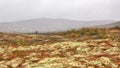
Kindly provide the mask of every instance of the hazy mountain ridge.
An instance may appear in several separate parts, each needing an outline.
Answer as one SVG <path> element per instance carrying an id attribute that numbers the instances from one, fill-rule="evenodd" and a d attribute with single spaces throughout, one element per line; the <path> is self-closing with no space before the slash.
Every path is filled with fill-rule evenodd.
<path id="1" fill-rule="evenodd" d="M 74 20 L 60 19 L 54 19 L 44 18 L 40 18 L 42 19 L 37 19 L 25 20 L 16 22 L 12 22 L 0 23 L 0 32 L 25 32 L 25 33 L 38 31 L 38 32 L 42 33 L 43 32 L 51 32 L 62 31 L 66 30 L 73 29 L 81 28 L 91 26 L 101 25 L 111 23 L 114 21 L 110 21 L 106 20 L 107 21 L 103 20 L 104 21 L 100 20 L 102 21 L 78 21 Z"/>
<path id="2" fill-rule="evenodd" d="M 119 21 L 117 22 L 116 22 L 108 24 L 98 26 L 94 26 L 92 27 L 102 28 L 106 28 L 118 26 L 120 27 L 120 21 Z"/>

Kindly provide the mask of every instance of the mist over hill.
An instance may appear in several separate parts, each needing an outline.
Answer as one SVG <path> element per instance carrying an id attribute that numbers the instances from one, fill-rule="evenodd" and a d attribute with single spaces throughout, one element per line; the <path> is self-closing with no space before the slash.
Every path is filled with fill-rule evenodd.
<path id="1" fill-rule="evenodd" d="M 108 24 L 95 26 L 93 27 L 102 28 L 106 28 L 118 26 L 120 27 L 120 21 L 116 22 Z"/>
<path id="2" fill-rule="evenodd" d="M 61 19 L 57 19 L 43 18 L 39 18 L 41 19 L 36 19 L 26 20 L 14 22 L 8 22 L 0 23 L 0 32 L 10 32 L 14 33 L 16 32 L 20 33 L 18 32 L 23 33 L 29 33 L 37 31 L 40 33 L 51 32 L 56 32 L 63 31 L 71 29 L 83 28 L 84 27 L 94 26 L 103 25 L 115 22 L 116 21 L 104 20 L 90 21 L 81 21 L 75 20 Z"/>

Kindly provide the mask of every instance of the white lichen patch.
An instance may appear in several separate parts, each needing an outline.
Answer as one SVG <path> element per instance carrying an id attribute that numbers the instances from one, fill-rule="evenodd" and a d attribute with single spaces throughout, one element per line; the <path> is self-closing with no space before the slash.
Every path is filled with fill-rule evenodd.
<path id="1" fill-rule="evenodd" d="M 114 42 L 114 46 L 105 46 L 105 43 L 102 42 L 102 43 L 98 45 L 97 43 L 98 42 L 101 42 L 97 40 L 97 42 L 94 40 L 95 41 L 91 41 L 88 43 L 84 41 L 85 42 L 71 42 L 73 41 L 66 42 L 62 42 L 50 44 L 39 45 L 21 46 L 14 47 L 10 46 L 6 47 L 7 46 L 0 46 L 0 68 L 9 68 L 7 67 L 17 68 L 21 67 L 22 68 L 95 68 L 95 66 L 99 68 L 119 68 L 120 50 L 118 42 L 116 45 Z"/>

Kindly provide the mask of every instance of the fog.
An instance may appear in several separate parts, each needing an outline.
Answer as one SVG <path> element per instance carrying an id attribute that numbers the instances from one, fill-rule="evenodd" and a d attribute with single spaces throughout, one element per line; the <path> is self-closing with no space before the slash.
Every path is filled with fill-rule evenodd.
<path id="1" fill-rule="evenodd" d="M 120 20 L 120 0 L 0 0 L 0 22 L 4 22 L 13 21 L 29 19 L 42 18 L 62 18 L 66 19 L 83 20 Z"/>

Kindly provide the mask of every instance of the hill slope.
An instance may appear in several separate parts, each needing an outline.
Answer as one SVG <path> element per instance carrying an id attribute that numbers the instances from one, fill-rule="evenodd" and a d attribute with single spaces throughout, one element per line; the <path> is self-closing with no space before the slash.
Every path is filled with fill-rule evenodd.
<path id="1" fill-rule="evenodd" d="M 40 19 L 34 19 L 21 21 L 15 22 L 1 23 L 0 24 L 0 32 L 27 32 L 25 33 L 33 32 L 37 31 L 41 33 L 44 32 L 49 32 L 62 31 L 71 29 L 75 29 L 85 27 L 91 26 L 100 25 L 111 23 L 114 21 L 78 21 L 74 20 L 60 19 L 52 19 L 46 18 L 42 18 Z"/>
<path id="2" fill-rule="evenodd" d="M 107 24 L 105 25 L 95 26 L 93 27 L 105 28 L 113 27 L 118 26 L 120 27 L 120 22 L 115 22 L 113 23 Z"/>

